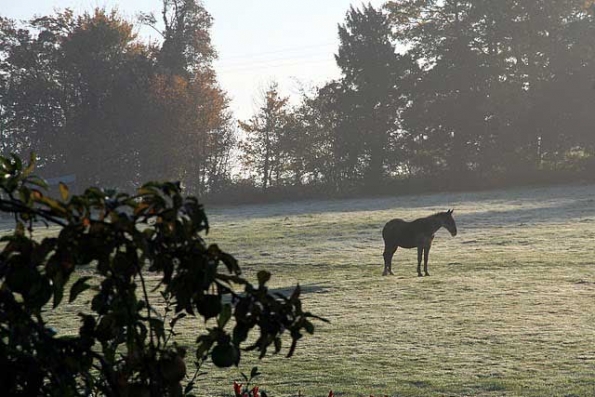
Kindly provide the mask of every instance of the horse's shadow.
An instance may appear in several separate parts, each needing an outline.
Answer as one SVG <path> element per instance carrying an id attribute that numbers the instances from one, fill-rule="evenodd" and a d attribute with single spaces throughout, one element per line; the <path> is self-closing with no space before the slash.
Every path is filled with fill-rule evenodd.
<path id="1" fill-rule="evenodd" d="M 307 294 L 327 293 L 330 292 L 330 287 L 326 285 L 313 283 L 314 284 L 299 284 L 300 292 L 300 296 Z M 296 285 L 282 287 L 272 288 L 268 290 L 270 294 L 281 295 L 286 297 L 290 297 L 295 290 L 297 286 Z"/>

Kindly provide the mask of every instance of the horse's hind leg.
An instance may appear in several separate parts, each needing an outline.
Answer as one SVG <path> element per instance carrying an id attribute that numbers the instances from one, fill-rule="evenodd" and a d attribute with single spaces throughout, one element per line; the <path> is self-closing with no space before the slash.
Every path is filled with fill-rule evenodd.
<path id="1" fill-rule="evenodd" d="M 383 253 L 384 261 L 384 267 L 383 276 L 388 275 L 388 274 L 393 275 L 392 268 L 392 258 L 398 247 L 399 246 L 391 247 L 385 245 L 385 248 Z"/>

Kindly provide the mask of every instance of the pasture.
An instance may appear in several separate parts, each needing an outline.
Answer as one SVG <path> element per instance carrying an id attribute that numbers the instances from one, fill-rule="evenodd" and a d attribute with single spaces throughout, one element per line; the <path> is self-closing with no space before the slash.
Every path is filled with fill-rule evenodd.
<path id="1" fill-rule="evenodd" d="M 342 395 L 457 396 L 595 396 L 595 186 L 565 186 L 559 187 L 486 192 L 252 206 L 211 211 L 212 232 L 208 237 L 236 255 L 245 270 L 253 273 L 263 268 L 273 271 L 273 286 L 284 291 L 299 282 L 303 289 L 306 308 L 332 321 L 318 326 L 315 335 L 302 340 L 295 357 L 245 361 L 242 367 L 247 372 L 251 364 L 257 364 L 264 374 L 259 383 L 273 395 L 327 395 L 329 388 Z M 454 239 L 442 228 L 437 234 L 430 256 L 430 277 L 416 277 L 416 250 L 398 250 L 393 261 L 394 276 L 382 277 L 382 227 L 386 221 L 397 216 L 408 220 L 454 207 L 459 233 Z M 204 385 L 217 387 L 216 391 L 226 392 L 234 371 L 212 370 Z"/>
<path id="2" fill-rule="evenodd" d="M 272 396 L 326 396 L 330 389 L 342 396 L 394 395 L 405 396 L 595 396 L 595 186 L 564 186 L 560 187 L 370 199 L 304 202 L 207 210 L 212 228 L 206 240 L 235 255 L 250 280 L 262 268 L 272 272 L 271 288 L 288 292 L 298 283 L 302 286 L 305 309 L 329 319 L 331 324 L 317 322 L 315 335 L 303 338 L 293 358 L 287 360 L 281 355 L 259 361 L 250 352 L 243 355 L 242 367 L 223 370 L 207 366 L 208 375 L 200 377 L 198 395 L 232 395 L 232 382 L 256 364 L 263 374 L 256 382 Z M 393 260 L 393 276 L 381 277 L 383 267 L 381 230 L 387 220 L 397 217 L 409 220 L 453 207 L 459 233 L 454 239 L 442 228 L 435 238 L 429 260 L 430 277 L 416 277 L 416 250 L 398 250 Z M 183 323 L 182 336 L 190 345 L 205 324 L 197 321 Z M 61 315 L 55 317 L 59 328 L 76 330 L 78 323 L 61 323 Z M 77 308 L 67 310 L 72 316 Z"/>

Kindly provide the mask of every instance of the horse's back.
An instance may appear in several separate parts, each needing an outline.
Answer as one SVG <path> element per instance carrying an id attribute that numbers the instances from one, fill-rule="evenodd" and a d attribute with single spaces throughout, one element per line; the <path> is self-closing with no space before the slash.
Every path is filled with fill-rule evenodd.
<path id="1" fill-rule="evenodd" d="M 412 248 L 417 246 L 415 233 L 410 229 L 414 222 L 409 222 L 398 218 L 391 220 L 385 224 L 382 233 L 383 238 L 387 246 L 400 246 L 406 248 Z"/>
<path id="2" fill-rule="evenodd" d="M 409 222 L 403 220 L 403 219 L 396 218 L 391 220 L 386 223 L 383 229 L 382 234 L 385 240 L 391 236 L 397 233 L 401 230 L 406 227 Z"/>

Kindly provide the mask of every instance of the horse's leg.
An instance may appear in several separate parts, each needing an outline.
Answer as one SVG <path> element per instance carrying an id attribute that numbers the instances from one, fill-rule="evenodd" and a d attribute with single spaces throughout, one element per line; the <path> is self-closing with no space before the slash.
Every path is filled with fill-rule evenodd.
<path id="1" fill-rule="evenodd" d="M 428 264 L 429 252 L 431 247 L 429 244 L 428 246 L 424 248 L 423 253 L 424 251 L 424 270 L 425 276 L 430 276 L 430 274 L 428 272 Z"/>
<path id="2" fill-rule="evenodd" d="M 394 255 L 398 248 L 398 245 L 395 245 L 394 248 L 391 253 L 391 259 L 389 263 L 389 273 L 390 275 L 394 275 L 394 273 L 392 271 L 392 259 Z"/>
<path id="3" fill-rule="evenodd" d="M 419 246 L 421 247 L 418 247 L 418 259 L 417 272 L 419 277 L 422 277 L 421 268 L 421 264 L 423 247 Z"/>
<path id="4" fill-rule="evenodd" d="M 392 258 L 398 247 L 398 246 L 393 247 L 389 247 L 389 246 L 385 244 L 385 249 L 383 253 L 384 261 L 384 267 L 383 276 L 388 275 L 388 274 L 393 275 L 392 270 Z"/>

